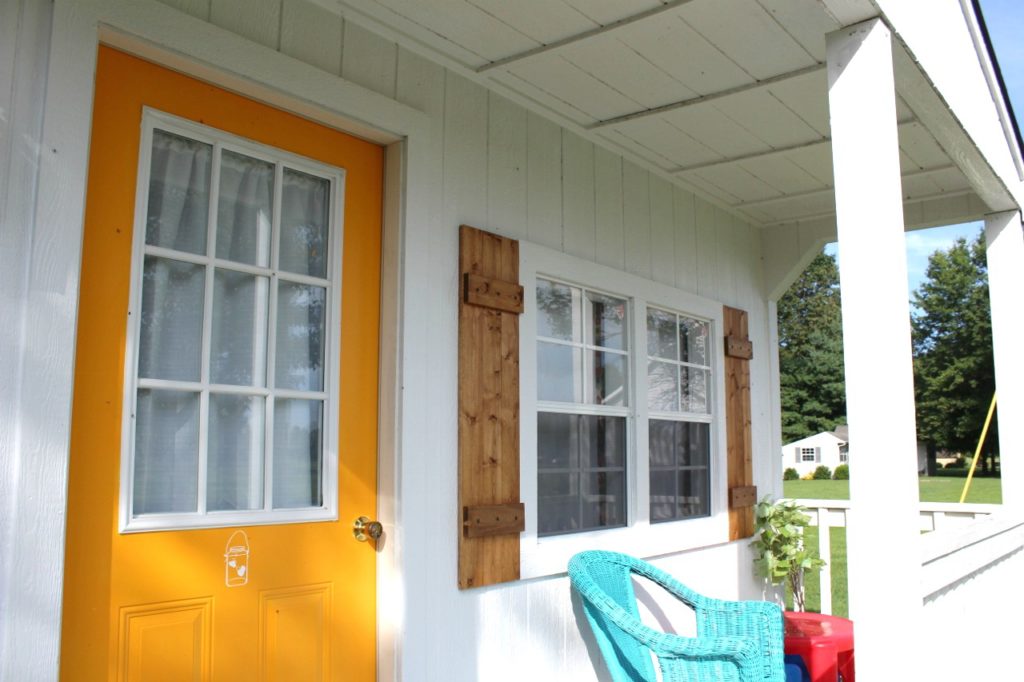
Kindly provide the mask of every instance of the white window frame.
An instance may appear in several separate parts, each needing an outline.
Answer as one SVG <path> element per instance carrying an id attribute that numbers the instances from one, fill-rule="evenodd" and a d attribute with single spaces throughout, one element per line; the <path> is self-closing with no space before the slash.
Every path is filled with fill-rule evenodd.
<path id="1" fill-rule="evenodd" d="M 526 579 L 562 573 L 571 555 L 586 549 L 608 549 L 646 557 L 726 543 L 728 538 L 724 356 L 722 348 L 723 305 L 719 302 L 527 242 L 520 242 L 520 278 L 524 288 L 525 309 L 520 321 L 520 465 L 522 498 L 525 505 L 525 530 L 520 539 L 521 578 Z M 627 418 L 626 477 L 626 526 L 538 537 L 537 424 L 537 339 L 536 282 L 538 278 L 555 280 L 626 299 L 630 324 L 629 350 L 630 402 L 625 412 Z M 650 523 L 648 439 L 646 310 L 648 306 L 708 320 L 711 325 L 709 350 L 712 375 L 708 400 L 712 414 L 709 458 L 710 516 Z M 573 406 L 572 413 L 589 413 L 586 406 Z"/>
<path id="2" fill-rule="evenodd" d="M 144 106 L 140 140 L 124 374 L 119 507 L 119 533 L 330 521 L 338 519 L 338 464 L 341 334 L 341 299 L 345 170 L 337 168 Z M 154 127 L 214 146 L 210 179 L 219 177 L 220 149 L 227 149 L 276 164 L 274 206 L 271 236 L 272 252 L 276 252 L 280 225 L 282 166 L 330 180 L 330 223 L 328 231 L 329 256 L 325 278 L 286 273 L 287 281 L 326 286 L 325 325 L 324 390 L 320 392 L 217 385 L 217 392 L 280 397 L 323 398 L 322 433 L 322 503 L 319 507 L 272 509 L 273 424 L 272 401 L 265 399 L 264 489 L 262 510 L 206 511 L 206 477 L 209 388 L 208 368 L 214 267 L 222 263 L 233 270 L 263 275 L 272 270 L 272 290 L 277 276 L 273 260 L 267 268 L 220 260 L 209 249 L 215 234 L 219 186 L 210 181 L 207 253 L 201 256 L 145 245 L 153 132 Z M 197 512 L 132 515 L 134 470 L 135 406 L 139 381 L 137 373 L 142 301 L 142 276 L 147 252 L 206 266 L 201 358 L 204 369 L 199 382 L 143 380 L 152 387 L 199 388 L 200 397 Z M 267 329 L 267 344 L 273 344 L 277 329 Z M 275 295 L 270 293 L 270 309 L 273 314 Z M 274 368 L 267 366 L 268 382 Z"/>
<path id="3" fill-rule="evenodd" d="M 799 447 L 799 461 L 802 463 L 814 463 L 820 461 L 819 448 L 815 447 Z M 811 459 L 806 459 L 807 454 L 811 456 Z"/>

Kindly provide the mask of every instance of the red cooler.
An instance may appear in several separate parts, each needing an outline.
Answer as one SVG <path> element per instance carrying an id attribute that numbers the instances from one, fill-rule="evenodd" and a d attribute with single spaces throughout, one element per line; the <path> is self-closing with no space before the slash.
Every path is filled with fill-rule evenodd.
<path id="1" fill-rule="evenodd" d="M 812 613 L 784 612 L 785 636 L 785 653 L 801 655 L 809 671 L 811 682 L 854 682 L 854 653 L 853 624 L 850 620 L 834 616 Z"/>

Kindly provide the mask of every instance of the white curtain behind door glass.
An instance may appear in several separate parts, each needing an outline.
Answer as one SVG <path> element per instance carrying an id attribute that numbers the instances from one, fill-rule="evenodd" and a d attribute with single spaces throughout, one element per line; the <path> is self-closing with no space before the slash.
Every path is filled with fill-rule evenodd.
<path id="1" fill-rule="evenodd" d="M 198 492 L 199 392 L 190 391 L 155 391 L 140 388 L 136 399 L 133 492 L 133 513 L 195 512 Z M 143 270 L 138 369 L 139 377 L 198 382 L 200 376 L 205 267 L 164 257 L 146 256 Z M 146 244 L 194 254 L 206 253 L 212 146 L 154 129 L 147 203 Z"/>
<path id="2" fill-rule="evenodd" d="M 243 389 L 268 387 L 268 340 L 273 333 L 277 341 L 276 388 L 318 392 L 324 390 L 327 287 L 289 280 L 289 273 L 326 279 L 328 270 L 331 181 L 284 167 L 283 171 L 278 237 L 277 316 L 270 320 L 271 275 L 237 270 L 230 263 L 273 268 L 275 164 L 223 149 L 216 177 L 212 177 L 212 146 L 155 129 L 150 169 L 146 244 L 174 251 L 216 257 L 208 283 L 208 266 L 184 262 L 167 253 L 146 255 L 142 285 L 138 377 L 196 383 L 195 389 L 165 390 L 139 389 L 136 408 L 132 514 L 197 512 L 202 494 L 210 511 L 256 509 L 263 507 L 264 451 L 266 447 L 265 399 Z M 323 400 L 275 399 L 273 449 L 274 509 L 322 505 Z M 212 287 L 208 353 L 208 388 L 200 387 L 206 288 Z M 207 489 L 198 490 L 200 435 L 198 425 L 206 421 Z M 208 226 L 212 181 L 218 188 L 214 226 Z M 209 390 L 209 401 L 199 400 L 203 390 Z M 215 243 L 214 253 L 208 253 L 210 240 Z"/>

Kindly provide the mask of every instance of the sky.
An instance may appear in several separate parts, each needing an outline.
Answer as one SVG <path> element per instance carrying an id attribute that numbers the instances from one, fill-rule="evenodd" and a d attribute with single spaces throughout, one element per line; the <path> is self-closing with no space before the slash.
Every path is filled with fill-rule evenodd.
<path id="1" fill-rule="evenodd" d="M 987 27 L 1017 121 L 1023 123 L 1021 118 L 1024 114 L 1024 41 L 1020 36 L 1024 28 L 1024 0 L 981 0 L 981 5 Z M 908 273 L 908 295 L 918 288 L 924 278 L 929 256 L 936 251 L 948 249 L 958 238 L 973 240 L 983 228 L 983 223 L 975 222 L 906 233 L 906 242 Z M 826 252 L 835 255 L 836 244 L 828 244 Z"/>

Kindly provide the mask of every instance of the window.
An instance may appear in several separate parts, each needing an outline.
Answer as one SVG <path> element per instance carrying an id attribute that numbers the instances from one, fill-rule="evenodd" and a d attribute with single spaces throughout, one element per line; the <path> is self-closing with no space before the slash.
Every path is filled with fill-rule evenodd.
<path id="1" fill-rule="evenodd" d="M 817 448 L 811 447 L 799 447 L 800 462 L 813 462 L 817 461 Z"/>
<path id="2" fill-rule="evenodd" d="M 628 405 L 629 323 L 625 299 L 539 277 L 536 284 L 537 327 L 538 471 L 538 534 L 545 535 L 626 525 L 626 422 Z"/>
<path id="3" fill-rule="evenodd" d="M 650 519 L 652 523 L 707 515 L 709 511 L 710 406 L 709 395 L 711 376 L 709 338 L 711 325 L 706 321 L 656 308 L 647 308 L 647 353 L 650 479 Z"/>
<path id="4" fill-rule="evenodd" d="M 839 461 L 842 463 L 848 463 L 848 446 L 841 446 L 839 453 Z"/>
<path id="5" fill-rule="evenodd" d="M 340 317 L 340 232 L 337 218 L 343 176 L 340 171 L 173 117 L 148 111 L 144 115 L 126 380 L 126 411 L 122 484 L 122 530 L 137 530 L 310 520 L 336 517 L 336 407 L 338 341 L 331 327 Z"/>
<path id="6" fill-rule="evenodd" d="M 527 519 L 520 545 L 522 577 L 536 577 L 562 571 L 570 555 L 581 548 L 606 548 L 647 556 L 724 542 L 728 531 L 725 459 L 724 400 L 721 342 L 722 304 L 526 242 L 520 242 L 520 275 L 527 304 L 520 323 L 521 481 Z"/>

